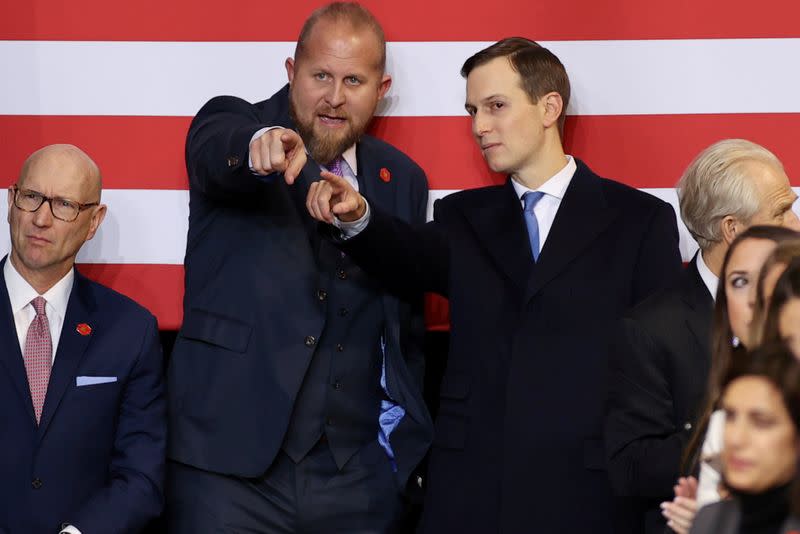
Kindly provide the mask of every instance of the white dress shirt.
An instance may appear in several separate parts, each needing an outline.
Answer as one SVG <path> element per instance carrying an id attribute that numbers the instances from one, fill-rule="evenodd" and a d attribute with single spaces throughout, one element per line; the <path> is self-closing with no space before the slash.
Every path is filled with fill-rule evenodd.
<path id="1" fill-rule="evenodd" d="M 568 155 L 566 165 L 554 175 L 543 183 L 538 189 L 530 189 L 513 179 L 511 181 L 523 208 L 525 204 L 521 196 L 530 191 L 537 191 L 545 194 L 535 205 L 533 209 L 539 227 L 539 250 L 543 250 L 548 235 L 551 228 L 564 195 L 576 171 L 577 167 L 574 158 Z"/>
<path id="2" fill-rule="evenodd" d="M 66 311 L 74 280 L 74 270 L 70 269 L 68 273 L 44 294 L 40 295 L 18 272 L 8 256 L 3 269 L 3 273 L 8 293 L 20 348 L 23 353 L 28 330 L 36 315 L 32 302 L 37 296 L 42 296 L 46 301 L 45 311 L 49 325 L 53 351 L 52 356 L 53 362 L 57 350 Z"/>
<path id="3" fill-rule="evenodd" d="M 718 490 L 721 479 L 721 474 L 719 470 L 720 455 L 722 451 L 725 420 L 725 414 L 723 410 L 717 410 L 712 413 L 701 450 L 700 472 L 698 481 L 697 500 L 698 509 L 706 505 L 719 501 L 721 497 Z"/>
<path id="4" fill-rule="evenodd" d="M 718 277 L 711 272 L 704 260 L 701 253 L 698 253 L 696 262 L 696 266 L 703 282 L 711 294 L 711 295 L 715 301 L 719 282 Z"/>

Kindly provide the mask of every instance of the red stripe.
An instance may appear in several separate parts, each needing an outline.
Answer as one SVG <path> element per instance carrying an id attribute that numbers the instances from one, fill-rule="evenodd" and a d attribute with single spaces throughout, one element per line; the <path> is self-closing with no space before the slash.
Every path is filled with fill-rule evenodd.
<path id="1" fill-rule="evenodd" d="M 17 177 L 24 159 L 37 148 L 54 143 L 70 143 L 82 148 L 94 159 L 103 172 L 105 188 L 176 189 L 188 189 L 183 154 L 185 138 L 191 118 L 183 117 L 60 116 L 0 116 L 0 132 L 6 132 L 4 143 L 0 144 L 0 177 Z"/>
<path id="2" fill-rule="evenodd" d="M 744 137 L 764 145 L 784 161 L 789 176 L 797 175 L 793 183 L 800 186 L 800 151 L 796 150 L 796 134 L 800 129 L 800 113 L 786 114 L 712 115 L 585 116 L 569 117 L 566 143 L 568 151 L 585 160 L 597 172 L 638 187 L 672 187 L 687 165 L 700 150 L 717 140 L 729 137 Z M 57 142 L 71 142 L 86 150 L 99 164 L 104 174 L 106 188 L 183 189 L 188 188 L 183 159 L 184 140 L 190 119 L 185 117 L 29 116 L 0 116 L 0 131 L 9 133 L 0 147 L 0 175 L 10 183 L 17 175 L 26 156 L 38 147 Z M 373 132 L 404 150 L 427 171 L 432 189 L 462 189 L 496 183 L 503 178 L 489 173 L 471 137 L 468 117 L 390 117 L 376 119 Z"/>
<path id="3" fill-rule="evenodd" d="M 81 273 L 128 296 L 147 308 L 157 316 L 160 330 L 174 330 L 179 327 L 182 319 L 182 302 L 184 285 L 184 271 L 182 265 L 105 264 L 82 264 L 77 266 Z"/>
<path id="4" fill-rule="evenodd" d="M 476 1 L 448 0 L 405 0 L 399 3 L 380 0 L 362 0 L 383 24 L 389 40 L 420 41 L 495 40 L 505 36 L 522 35 L 541 40 L 644 39 L 698 38 L 800 37 L 800 6 L 796 0 L 763 0 L 756 5 L 748 0 L 674 0 L 670 2 L 566 0 L 556 3 L 513 0 L 491 5 Z M 294 41 L 304 20 L 313 8 L 326 3 L 319 0 L 296 0 L 290 4 L 257 0 L 240 0 L 229 6 L 214 0 L 140 0 L 136 2 L 110 2 L 106 0 L 26 0 L 18 2 L 3 2 L 0 8 L 0 39 L 147 41 Z"/>
<path id="5" fill-rule="evenodd" d="M 182 265 L 103 264 L 79 264 L 78 268 L 80 272 L 91 279 L 113 288 L 131 298 L 152 312 L 158 318 L 159 330 L 176 330 L 180 327 L 182 319 L 182 303 L 184 288 L 184 270 Z M 426 320 L 430 330 L 447 330 L 449 317 L 447 301 L 435 295 L 428 295 L 426 310 Z"/>

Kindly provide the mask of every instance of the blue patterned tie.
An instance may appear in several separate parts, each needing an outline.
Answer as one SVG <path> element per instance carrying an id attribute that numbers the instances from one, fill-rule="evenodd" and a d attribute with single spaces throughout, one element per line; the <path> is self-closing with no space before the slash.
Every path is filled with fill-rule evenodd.
<path id="1" fill-rule="evenodd" d="M 527 191 L 522 197 L 524 205 L 524 215 L 529 237 L 531 249 L 534 261 L 538 261 L 540 249 L 539 236 L 539 226 L 534 211 L 534 207 L 544 195 L 544 192 L 534 191 Z"/>

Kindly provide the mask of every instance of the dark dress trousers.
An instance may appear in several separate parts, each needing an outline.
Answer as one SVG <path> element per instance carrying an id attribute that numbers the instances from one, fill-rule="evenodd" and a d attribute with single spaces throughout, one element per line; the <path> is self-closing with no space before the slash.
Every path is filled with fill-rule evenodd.
<path id="1" fill-rule="evenodd" d="M 609 331 L 627 309 L 676 277 L 681 267 L 674 211 L 669 205 L 645 193 L 595 175 L 583 162 L 577 162 L 577 170 L 567 189 L 537 263 L 533 259 L 520 202 L 511 184 L 459 192 L 437 202 L 433 222 L 415 228 L 387 215 L 371 202 L 372 217 L 364 232 L 342 243 L 343 250 L 399 294 L 426 289 L 450 297 L 451 346 L 441 390 L 421 531 L 427 534 L 611 532 L 611 495 L 602 440 L 602 424 Z"/>
<path id="2" fill-rule="evenodd" d="M 667 526 L 658 504 L 674 497 L 673 488 L 677 481 L 682 453 L 691 435 L 704 399 L 710 362 L 710 327 L 713 310 L 713 300 L 697 269 L 697 255 L 685 269 L 676 287 L 659 292 L 632 309 L 621 322 L 609 359 L 609 395 L 605 425 L 606 444 L 609 460 L 609 473 L 614 491 L 619 497 L 617 504 L 619 531 L 635 533 L 661 534 Z"/>
<path id="3" fill-rule="evenodd" d="M 207 472 L 246 478 L 261 477 L 283 452 L 295 462 L 302 460 L 323 437 L 340 469 L 366 444 L 377 441 L 380 404 L 387 396 L 403 407 L 407 413 L 389 439 L 396 460 L 396 488 L 403 488 L 432 440 L 432 425 L 420 391 L 424 369 L 422 299 L 419 292 L 398 298 L 387 293 L 321 235 L 319 226 L 307 213 L 304 202 L 310 182 L 319 179 L 320 166 L 310 159 L 293 186 L 286 185 L 282 176 L 255 177 L 248 165 L 249 142 L 254 133 L 267 125 L 294 128 L 288 113 L 288 85 L 268 100 L 252 105 L 235 97 L 217 97 L 208 102 L 193 120 L 187 139 L 186 159 L 190 182 L 190 214 L 186 258 L 184 318 L 168 368 L 170 437 L 168 452 L 170 459 Z M 422 170 L 402 152 L 375 138 L 364 135 L 357 145 L 358 180 L 361 191 L 370 196 L 380 208 L 408 222 L 424 222 L 427 200 L 427 180 Z M 388 394 L 378 384 L 384 364 Z"/>
<path id="4" fill-rule="evenodd" d="M 86 278 L 76 271 L 50 378 L 40 423 L 36 424 L 24 363 L 5 283 L 0 273 L 0 467 L 0 534 L 55 534 L 67 522 L 86 534 L 99 533 L 118 534 L 139 532 L 162 511 L 166 438 L 166 420 L 161 349 L 155 317 L 132 300 Z M 87 378 L 103 377 L 103 382 L 87 383 Z"/>

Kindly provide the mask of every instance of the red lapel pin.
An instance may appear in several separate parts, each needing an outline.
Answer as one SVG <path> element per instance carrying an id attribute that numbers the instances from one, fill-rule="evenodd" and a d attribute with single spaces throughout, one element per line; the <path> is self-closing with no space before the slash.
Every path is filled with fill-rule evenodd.
<path id="1" fill-rule="evenodd" d="M 382 168 L 381 168 L 379 172 L 379 176 L 381 180 L 387 183 L 391 181 L 391 175 L 388 169 L 384 167 Z"/>
<path id="2" fill-rule="evenodd" d="M 89 335 L 92 331 L 92 329 L 88 324 L 84 323 L 79 323 L 76 328 L 76 331 L 83 336 L 85 336 Z"/>

